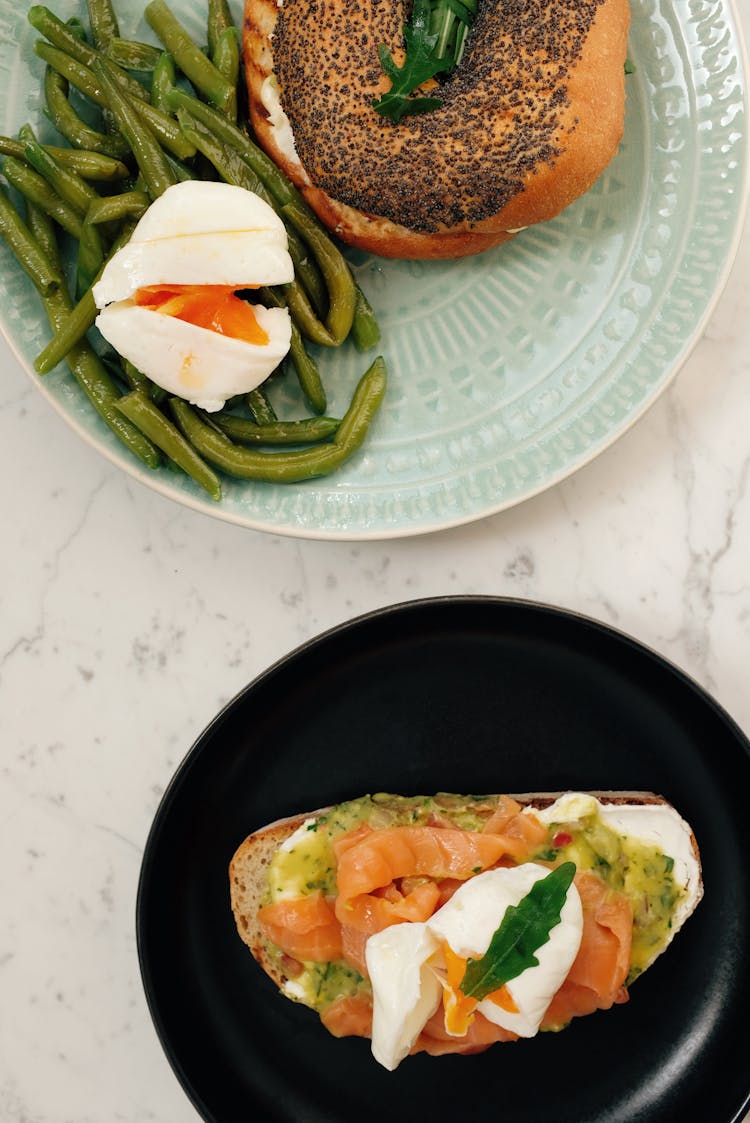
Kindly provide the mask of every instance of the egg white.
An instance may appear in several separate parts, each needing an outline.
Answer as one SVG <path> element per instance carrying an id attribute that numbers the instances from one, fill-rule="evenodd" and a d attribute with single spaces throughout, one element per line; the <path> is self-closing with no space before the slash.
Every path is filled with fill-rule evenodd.
<path id="1" fill-rule="evenodd" d="M 291 339 L 291 322 L 288 310 L 252 305 L 258 323 L 270 337 L 267 344 L 252 344 L 194 325 L 154 309 L 136 305 L 133 298 L 140 288 L 163 285 L 220 285 L 237 289 L 289 283 L 295 277 L 284 224 L 274 210 L 261 198 L 245 189 L 218 182 L 187 181 L 169 188 L 142 216 L 129 242 L 112 257 L 92 291 L 99 313 L 95 325 L 107 341 L 159 387 L 209 411 L 219 410 L 230 397 L 248 392 L 264 382 L 287 354 Z"/>
<path id="2" fill-rule="evenodd" d="M 172 186 L 150 206 L 138 223 L 128 243 L 118 251 L 106 265 L 101 278 L 92 288 L 97 308 L 131 297 L 140 287 L 167 284 L 228 285 L 236 288 L 289 283 L 295 274 L 288 251 L 285 227 L 276 212 L 260 197 L 242 188 L 219 182 L 189 181 Z"/>
<path id="3" fill-rule="evenodd" d="M 438 949 L 439 942 L 426 923 L 408 922 L 386 928 L 368 938 L 365 951 L 367 967 L 373 990 L 372 1054 L 378 1062 L 391 1072 L 406 1057 L 426 1022 L 436 1010 L 441 1000 L 442 988 L 438 979 L 427 963 Z"/>
<path id="4" fill-rule="evenodd" d="M 287 310 L 252 305 L 257 321 L 270 337 L 266 345 L 250 344 L 137 305 L 131 299 L 109 305 L 97 317 L 96 326 L 117 351 L 164 390 L 208 411 L 220 410 L 227 399 L 259 386 L 279 364 L 288 351 L 291 337 L 291 322 Z"/>
<path id="5" fill-rule="evenodd" d="M 367 939 L 365 955 L 373 991 L 372 1053 L 376 1060 L 392 1071 L 410 1051 L 426 1022 L 439 1005 L 443 985 L 438 977 L 445 965 L 441 949 L 445 941 L 461 958 L 483 956 L 509 905 L 517 905 L 536 882 L 550 873 L 549 869 L 530 862 L 517 867 L 488 871 L 465 882 L 442 908 L 424 923 L 404 923 L 386 928 Z M 525 1038 L 536 1034 L 546 1009 L 568 973 L 579 948 L 583 929 L 582 904 L 575 885 L 569 887 L 558 924 L 551 931 L 549 940 L 535 952 L 539 965 L 529 967 L 506 986 L 519 1012 L 508 1012 L 485 998 L 476 1007 L 488 1020 Z"/>
<path id="6" fill-rule="evenodd" d="M 431 931 L 463 958 L 477 958 L 485 953 L 508 908 L 517 905 L 536 882 L 550 874 L 549 868 L 532 863 L 526 863 L 516 867 L 488 871 L 464 883 L 447 903 L 427 922 Z M 534 1036 L 553 997 L 567 976 L 580 946 L 583 928 L 582 908 L 577 888 L 571 883 L 560 916 L 560 922 L 551 929 L 549 939 L 534 953 L 539 965 L 529 967 L 507 984 L 506 988 L 518 1009 L 518 1013 L 508 1011 L 487 999 L 480 1001 L 477 1008 L 490 1021 L 523 1037 Z"/>
<path id="7" fill-rule="evenodd" d="M 100 281 L 94 287 L 94 298 L 98 308 L 131 297 L 138 288 L 160 285 L 218 285 L 245 288 L 289 283 L 293 278 L 293 267 L 286 248 L 264 231 L 244 231 L 233 233 L 203 233 L 125 245 L 108 263 Z"/>

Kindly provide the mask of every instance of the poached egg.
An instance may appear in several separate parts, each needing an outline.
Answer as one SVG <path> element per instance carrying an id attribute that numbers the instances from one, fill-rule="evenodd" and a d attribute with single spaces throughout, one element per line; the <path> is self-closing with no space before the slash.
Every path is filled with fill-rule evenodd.
<path id="1" fill-rule="evenodd" d="M 92 291 L 99 310 L 95 326 L 120 354 L 161 388 L 209 411 L 220 410 L 228 398 L 253 390 L 271 374 L 290 349 L 291 321 L 287 310 L 246 302 L 235 295 L 237 290 L 289 283 L 295 275 L 283 222 L 269 205 L 253 192 L 221 182 L 188 181 L 172 186 L 152 204 L 140 220 L 129 242 L 112 257 Z"/>
<path id="2" fill-rule="evenodd" d="M 490 870 L 470 879 L 427 921 L 393 925 L 369 937 L 366 947 L 366 960 L 373 991 L 372 1054 L 387 1069 L 394 1070 L 410 1051 L 425 1024 L 443 1002 L 446 1032 L 456 1037 L 465 1035 L 475 1008 L 489 1020 L 523 1037 L 535 1036 L 551 1000 L 570 970 L 582 940 L 583 918 L 580 898 L 574 883 L 568 889 L 558 924 L 551 929 L 548 941 L 536 950 L 537 965 L 528 967 L 502 988 L 502 994 L 494 994 L 477 1002 L 465 999 L 459 987 L 469 957 L 480 958 L 486 951 L 509 906 L 517 906 L 536 882 L 550 874 L 549 868 L 532 862 L 515 867 Z"/>

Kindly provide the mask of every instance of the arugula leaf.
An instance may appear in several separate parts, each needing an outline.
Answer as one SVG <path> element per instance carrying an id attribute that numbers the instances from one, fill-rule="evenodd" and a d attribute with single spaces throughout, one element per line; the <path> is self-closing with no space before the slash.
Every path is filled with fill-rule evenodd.
<path id="1" fill-rule="evenodd" d="M 406 52 L 403 65 L 399 69 L 385 44 L 379 44 L 378 53 L 383 70 L 392 83 L 391 88 L 378 100 L 373 103 L 373 108 L 379 113 L 398 123 L 403 116 L 424 113 L 439 107 L 442 103 L 441 99 L 432 97 L 408 97 L 422 84 L 446 68 L 446 60 L 436 55 L 434 50 L 438 36 L 429 32 L 431 11 L 430 0 L 414 0 L 411 24 L 404 27 L 404 37 Z"/>
<path id="2" fill-rule="evenodd" d="M 439 73 L 448 73 L 456 67 L 462 58 L 467 36 L 476 16 L 478 0 L 414 0 L 411 23 L 404 27 L 405 56 L 403 64 L 399 69 L 385 44 L 378 46 L 378 55 L 384 72 L 391 81 L 391 89 L 372 105 L 376 111 L 396 122 L 405 116 L 428 112 L 441 106 L 443 101 L 437 97 L 409 96 L 425 82 Z"/>
<path id="3" fill-rule="evenodd" d="M 535 952 L 549 940 L 551 930 L 560 922 L 560 915 L 567 893 L 576 871 L 575 863 L 566 861 L 536 882 L 518 905 L 509 907 L 493 936 L 486 953 L 479 959 L 468 959 L 465 973 L 460 985 L 462 993 L 479 1001 L 522 973 L 527 968 L 538 964 Z"/>

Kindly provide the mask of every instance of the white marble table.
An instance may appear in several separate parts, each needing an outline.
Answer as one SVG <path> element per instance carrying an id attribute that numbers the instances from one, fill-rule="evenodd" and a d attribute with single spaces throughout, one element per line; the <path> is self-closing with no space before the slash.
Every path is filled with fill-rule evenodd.
<path id="1" fill-rule="evenodd" d="M 624 629 L 675 662 L 713 693 L 750 734 L 750 568 L 750 232 L 745 233 L 731 277 L 705 334 L 670 389 L 632 431 L 570 480 L 513 510 L 460 529 L 410 540 L 357 545 L 283 539 L 240 529 L 179 508 L 126 478 L 77 438 L 39 395 L 4 346 L 0 344 L 0 511 L 3 529 L 0 569 L 0 1117 L 5 1123 L 196 1123 L 195 1114 L 168 1066 L 148 1017 L 136 963 L 133 905 L 143 845 L 162 791 L 190 743 L 227 699 L 279 656 L 331 625 L 386 604 L 437 594 L 482 593 L 534 599 L 581 611 Z M 750 2 L 740 0 L 746 35 L 750 29 Z"/>

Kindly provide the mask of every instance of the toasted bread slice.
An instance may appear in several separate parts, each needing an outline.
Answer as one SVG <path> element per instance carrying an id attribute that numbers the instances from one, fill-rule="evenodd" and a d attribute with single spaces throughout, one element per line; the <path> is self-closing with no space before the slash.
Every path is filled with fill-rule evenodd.
<path id="1" fill-rule="evenodd" d="M 512 237 L 521 228 L 551 218 L 590 188 L 616 152 L 624 126 L 624 69 L 629 18 L 628 0 L 527 0 L 523 3 L 499 4 L 482 0 L 460 65 L 440 88 L 441 108 L 394 122 L 376 113 L 372 103 L 390 87 L 377 55 L 381 43 L 397 58 L 403 54 L 403 26 L 409 19 L 409 0 L 327 0 L 246 0 L 243 43 L 250 115 L 259 142 L 296 185 L 324 223 L 346 243 L 386 257 L 447 259 L 481 252 Z"/>
<path id="2" fill-rule="evenodd" d="M 230 862 L 229 873 L 231 907 L 239 934 L 261 967 L 280 988 L 284 984 L 283 960 L 271 954 L 258 922 L 258 911 L 267 892 L 267 870 L 275 853 L 306 821 L 313 821 L 329 812 L 331 807 L 296 815 L 276 821 L 249 835 L 238 847 Z M 584 794 L 598 800 L 601 806 L 613 816 L 613 825 L 617 830 L 618 816 L 631 809 L 646 811 L 650 808 L 669 816 L 669 821 L 679 825 L 681 845 L 684 849 L 684 859 L 680 860 L 686 886 L 686 894 L 675 915 L 667 940 L 654 953 L 648 965 L 662 952 L 695 909 L 703 894 L 699 847 L 692 830 L 665 799 L 656 793 L 640 791 L 595 791 Z M 554 804 L 570 793 L 546 793 L 515 794 L 511 797 L 524 807 L 533 808 L 543 815 Z M 482 814 L 491 815 L 491 803 L 499 797 L 489 796 L 480 800 L 466 796 L 465 805 L 482 804 Z M 643 827 L 645 837 L 655 838 L 652 823 L 648 831 Z M 640 837 L 636 828 L 631 831 L 633 837 Z"/>

